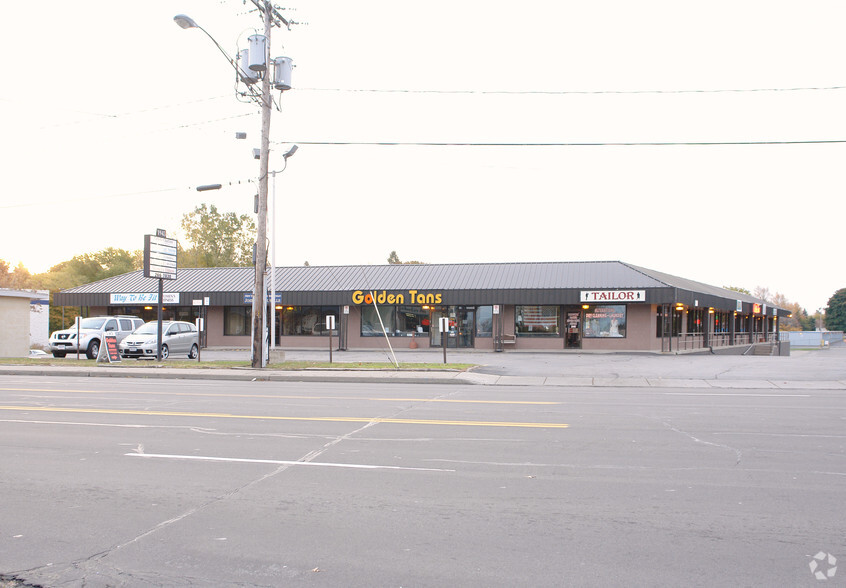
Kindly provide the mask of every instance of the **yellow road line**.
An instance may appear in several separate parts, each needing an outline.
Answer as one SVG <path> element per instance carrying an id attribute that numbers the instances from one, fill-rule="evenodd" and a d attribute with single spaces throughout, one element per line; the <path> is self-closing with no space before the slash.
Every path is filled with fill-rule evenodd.
<path id="1" fill-rule="evenodd" d="M 134 391 L 122 390 L 83 390 L 32 388 L 10 388 L 0 387 L 0 391 L 35 392 L 48 392 L 102 394 L 114 393 L 125 394 L 142 394 L 147 395 L 151 394 L 175 396 L 240 398 L 304 399 L 311 400 L 317 399 L 338 400 L 388 401 L 393 402 L 401 401 L 414 402 L 457 403 L 482 404 L 529 405 L 559 405 L 561 402 L 549 401 L 494 400 L 464 400 L 460 399 L 371 397 L 323 396 L 289 395 L 259 394 L 230 394 L 191 392 L 167 392 L 147 390 Z"/>
<path id="2" fill-rule="evenodd" d="M 224 413 L 212 413 L 105 409 L 56 407 L 20 406 L 0 406 L 0 411 L 13 411 L 100 414 L 123 415 L 196 417 L 238 419 L 333 422 L 404 424 L 494 427 L 539 428 L 568 428 L 569 424 L 561 423 L 500 422 L 418 419 L 374 418 L 362 417 L 301 417 L 258 415 L 239 415 Z"/>

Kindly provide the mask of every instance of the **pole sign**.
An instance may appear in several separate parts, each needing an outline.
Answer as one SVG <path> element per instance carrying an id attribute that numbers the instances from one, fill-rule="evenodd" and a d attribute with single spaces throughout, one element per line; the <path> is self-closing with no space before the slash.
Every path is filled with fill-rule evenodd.
<path id="1" fill-rule="evenodd" d="M 144 277 L 173 280 L 177 279 L 177 240 L 155 235 L 144 235 Z"/>

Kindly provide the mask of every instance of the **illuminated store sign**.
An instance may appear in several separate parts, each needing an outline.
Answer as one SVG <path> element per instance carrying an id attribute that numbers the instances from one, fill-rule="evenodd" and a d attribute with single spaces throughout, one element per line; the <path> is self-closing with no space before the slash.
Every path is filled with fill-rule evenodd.
<path id="1" fill-rule="evenodd" d="M 389 293 L 385 290 L 377 292 L 354 291 L 352 295 L 352 302 L 357 305 L 362 304 L 373 304 L 375 298 L 376 304 L 388 304 L 392 305 L 396 304 L 400 305 L 405 304 L 442 304 L 442 293 L 433 293 L 421 292 L 417 290 L 408 290 L 407 295 L 403 293 Z"/>
<path id="2" fill-rule="evenodd" d="M 606 302 L 645 302 L 645 290 L 603 290 L 601 291 L 581 291 L 581 302 L 593 303 Z"/>

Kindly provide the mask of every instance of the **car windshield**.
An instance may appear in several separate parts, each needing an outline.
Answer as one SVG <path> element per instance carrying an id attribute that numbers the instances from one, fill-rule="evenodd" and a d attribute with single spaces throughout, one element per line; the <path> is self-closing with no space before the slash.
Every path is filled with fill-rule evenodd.
<path id="1" fill-rule="evenodd" d="M 134 331 L 133 334 L 142 335 L 157 335 L 157 321 L 146 323 Z M 162 323 L 162 328 L 164 333 L 168 327 L 168 323 Z"/>
<path id="2" fill-rule="evenodd" d="M 96 317 L 92 318 L 83 318 L 80 322 L 80 329 L 100 329 L 104 323 L 108 319 L 100 317 L 101 318 Z"/>

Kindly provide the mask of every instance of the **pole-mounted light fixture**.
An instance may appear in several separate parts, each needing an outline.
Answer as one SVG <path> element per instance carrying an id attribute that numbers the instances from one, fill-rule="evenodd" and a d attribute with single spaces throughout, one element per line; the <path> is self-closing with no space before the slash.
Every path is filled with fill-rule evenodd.
<path id="1" fill-rule="evenodd" d="M 182 14 L 178 14 L 173 19 L 180 27 L 184 29 L 191 28 L 200 28 L 195 21 L 186 15 Z"/>
<path id="2" fill-rule="evenodd" d="M 285 159 L 286 161 L 289 157 L 293 156 L 298 149 L 298 145 L 294 144 L 287 152 L 283 154 L 284 161 Z"/>
<path id="3" fill-rule="evenodd" d="M 272 104 L 271 87 L 284 92 L 292 87 L 290 78 L 292 65 L 290 58 L 282 57 L 271 61 L 268 56 L 270 44 L 271 28 L 281 22 L 288 26 L 289 22 L 281 17 L 268 1 L 252 0 L 261 13 L 264 24 L 264 35 L 257 34 L 249 36 L 249 50 L 240 52 L 234 60 L 214 38 L 211 34 L 187 15 L 179 14 L 174 17 L 174 21 L 181 29 L 198 28 L 211 40 L 235 70 L 237 81 L 247 85 L 247 91 L 242 93 L 236 85 L 236 96 L 245 97 L 260 105 L 262 117 L 261 126 L 261 145 L 259 150 L 259 202 L 256 229 L 256 242 L 264 246 L 258 249 L 254 262 L 255 268 L 252 308 L 251 367 L 265 367 L 267 358 L 265 352 L 266 314 L 265 310 L 266 302 L 265 275 L 267 263 L 266 232 L 268 193 L 268 177 L 271 173 L 268 168 L 269 154 L 270 117 Z M 220 184 L 197 187 L 198 191 L 220 189 Z M 285 162 L 298 147 L 294 146 L 284 156 Z M 261 80 L 261 91 L 252 86 Z M 247 137 L 239 134 L 238 139 Z M 272 301 L 275 307 L 275 295 Z"/>

